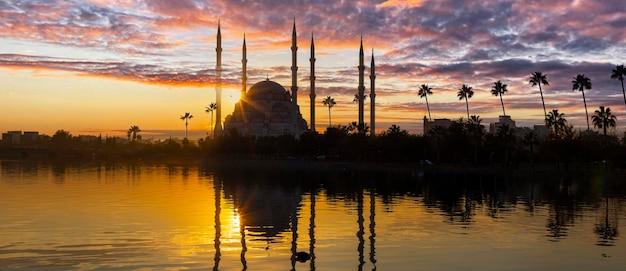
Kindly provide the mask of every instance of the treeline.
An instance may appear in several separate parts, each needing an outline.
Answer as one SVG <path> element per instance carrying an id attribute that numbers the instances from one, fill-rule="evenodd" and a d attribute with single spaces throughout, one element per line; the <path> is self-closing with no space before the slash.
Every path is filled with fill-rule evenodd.
<path id="1" fill-rule="evenodd" d="M 74 137 L 68 132 L 60 130 L 53 136 L 41 141 L 36 148 L 3 148 L 1 153 L 24 157 L 57 158 L 130 159 L 193 159 L 216 158 L 270 159 L 327 160 L 336 161 L 386 163 L 412 163 L 457 166 L 494 167 L 504 168 L 537 167 L 567 168 L 578 165 L 603 166 L 619 169 L 626 169 L 626 146 L 624 138 L 590 132 L 580 132 L 570 129 L 541 138 L 531 132 L 521 136 L 515 134 L 515 130 L 503 125 L 492 135 L 479 122 L 456 120 L 448 127 L 436 127 L 423 135 L 413 135 L 393 124 L 384 132 L 372 137 L 367 129 L 358 129 L 353 124 L 328 128 L 324 133 L 306 132 L 298 138 L 293 136 L 267 137 L 254 137 L 241 135 L 233 130 L 216 137 L 208 137 L 192 142 L 187 140 L 171 139 L 159 141 L 147 140 L 128 140 L 116 137 Z"/>

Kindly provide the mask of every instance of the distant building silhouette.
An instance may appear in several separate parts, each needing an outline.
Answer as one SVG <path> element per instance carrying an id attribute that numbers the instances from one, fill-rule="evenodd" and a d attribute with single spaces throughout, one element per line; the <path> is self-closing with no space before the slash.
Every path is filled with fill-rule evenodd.
<path id="1" fill-rule="evenodd" d="M 423 126 L 424 130 L 424 134 L 426 134 L 433 128 L 438 126 L 444 128 L 449 128 L 452 124 L 454 122 L 449 119 L 434 119 L 433 121 L 429 121 L 427 117 L 425 115 L 424 118 Z"/>
<path id="2" fill-rule="evenodd" d="M 6 133 L 2 133 L 2 142 L 1 140 L 2 145 L 7 146 L 23 145 L 25 146 L 36 145 L 39 141 L 39 132 L 35 131 L 26 131 L 22 133 L 22 131 L 7 131 Z"/>
<path id="3" fill-rule="evenodd" d="M 532 129 L 528 127 L 517 127 L 515 121 L 509 116 L 499 116 L 499 122 L 491 123 L 489 127 L 489 132 L 492 134 L 497 134 L 498 128 L 504 125 L 508 125 L 509 129 L 514 130 L 515 135 L 517 139 L 522 139 L 527 133 L 534 132 L 538 138 L 546 138 L 548 135 L 548 131 L 545 125 L 534 125 Z"/>
<path id="4" fill-rule="evenodd" d="M 497 130 L 501 127 L 505 125 L 507 125 L 509 129 L 514 129 L 516 128 L 516 124 L 514 120 L 512 120 L 510 116 L 499 116 L 499 121 L 494 123 L 490 123 L 489 128 L 489 132 L 492 134 L 496 134 Z"/>

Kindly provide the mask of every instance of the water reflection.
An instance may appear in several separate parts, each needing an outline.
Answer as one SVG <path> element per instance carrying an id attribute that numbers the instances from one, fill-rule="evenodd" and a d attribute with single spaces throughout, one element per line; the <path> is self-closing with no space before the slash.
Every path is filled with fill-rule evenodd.
<path id="1" fill-rule="evenodd" d="M 369 226 L 370 234 L 369 241 L 370 239 L 370 250 L 369 257 L 370 261 L 373 265 L 373 266 L 372 270 L 376 270 L 376 266 L 375 237 L 376 239 L 375 227 L 376 223 L 375 222 L 376 211 L 375 206 L 375 195 L 373 190 L 369 190 L 370 200 L 370 222 Z"/>
<path id="2" fill-rule="evenodd" d="M 291 172 L 217 170 L 203 167 L 183 166 L 34 164 L 0 161 L 0 211 L 3 215 L 0 233 L 0 269 L 48 267 L 64 264 L 74 267 L 87 263 L 85 269 L 106 269 L 117 265 L 129 269 L 172 269 L 255 270 L 354 270 L 411 270 L 420 263 L 431 262 L 425 269 L 442 270 L 463 267 L 449 263 L 447 255 L 453 255 L 464 263 L 498 270 L 506 266 L 486 265 L 481 260 L 486 254 L 505 259 L 528 257 L 544 254 L 555 258 L 554 262 L 532 269 L 554 269 L 564 264 L 554 250 L 594 263 L 603 255 L 621 255 L 626 252 L 626 242 L 620 238 L 620 220 L 626 219 L 626 186 L 620 177 L 558 176 L 513 176 L 441 173 L 418 180 L 408 173 L 378 173 L 366 174 L 341 170 L 315 174 Z M 612 256 L 608 271 L 626 263 L 624 259 Z M 309 255 L 304 263 L 299 261 L 301 253 Z"/>
<path id="3" fill-rule="evenodd" d="M 310 264 L 310 270 L 315 271 L 315 258 L 316 260 L 315 251 L 315 229 L 316 207 L 316 199 L 317 189 L 313 188 L 310 194 L 310 213 L 309 232 L 310 246 L 309 244 Z"/>
<path id="4" fill-rule="evenodd" d="M 214 187 L 215 201 L 214 199 L 215 207 L 215 231 L 214 246 L 215 250 L 214 261 L 214 265 L 213 270 L 215 271 L 219 270 L 219 265 L 221 258 L 221 247 L 220 249 L 221 241 L 221 199 L 222 187 L 221 182 L 218 178 L 214 178 Z"/>
<path id="5" fill-rule="evenodd" d="M 610 199 L 607 197 L 604 203 L 604 210 L 603 219 L 599 217 L 600 222 L 597 222 L 594 228 L 594 232 L 598 235 L 598 240 L 597 245 L 602 246 L 612 246 L 615 244 L 615 240 L 619 235 L 618 228 L 618 224 L 619 208 L 617 208 L 618 203 L 617 199 Z"/>

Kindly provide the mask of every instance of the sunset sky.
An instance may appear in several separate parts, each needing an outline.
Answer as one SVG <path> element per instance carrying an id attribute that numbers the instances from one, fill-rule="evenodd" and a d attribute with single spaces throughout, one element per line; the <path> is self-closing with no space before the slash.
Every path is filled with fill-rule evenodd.
<path id="1" fill-rule="evenodd" d="M 590 117 L 600 105 L 608 106 L 617 117 L 618 133 L 626 128 L 626 110 L 620 82 L 609 77 L 615 65 L 626 64 L 626 6 L 623 0 L 536 0 L 530 1 L 388 0 L 339 1 L 263 0 L 256 1 L 236 0 L 0 0 L 0 131 L 16 130 L 35 131 L 51 135 L 60 128 L 75 134 L 123 135 L 131 125 L 140 126 L 144 137 L 184 136 L 184 123 L 180 118 L 186 111 L 194 114 L 188 125 L 197 139 L 206 134 L 210 124 L 210 115 L 203 109 L 215 100 L 216 32 L 219 19 L 222 27 L 224 97 L 222 111 L 223 117 L 231 113 L 239 97 L 241 82 L 241 48 L 245 32 L 248 55 L 248 87 L 266 77 L 290 88 L 291 32 L 295 17 L 298 37 L 298 100 L 303 117 L 309 122 L 309 63 L 311 34 L 315 37 L 316 61 L 316 127 L 321 132 L 328 124 L 328 110 L 320 103 L 325 96 L 333 96 L 338 104 L 332 110 L 332 124 L 345 124 L 358 120 L 357 104 L 352 102 L 358 86 L 358 51 L 361 36 L 366 53 L 366 94 L 369 94 L 369 65 L 373 48 L 376 64 L 376 129 L 385 130 L 394 123 L 412 133 L 422 133 L 422 118 L 427 115 L 425 100 L 416 96 L 420 84 L 429 84 L 434 94 L 429 99 L 432 117 L 456 119 L 466 116 L 465 102 L 458 99 L 456 93 L 463 84 L 471 86 L 476 94 L 469 101 L 470 114 L 480 116 L 486 126 L 502 114 L 500 99 L 490 93 L 493 82 L 500 80 L 509 87 L 503 98 L 506 111 L 521 127 L 543 123 L 543 111 L 539 90 L 528 83 L 529 76 L 537 70 L 546 75 L 550 85 L 543 88 L 547 110 L 558 109 L 576 128 L 586 128 L 582 93 L 572 90 L 572 78 L 583 73 L 591 79 L 594 88 L 585 92 Z M 369 101 L 367 97 L 365 119 L 369 123 Z"/>

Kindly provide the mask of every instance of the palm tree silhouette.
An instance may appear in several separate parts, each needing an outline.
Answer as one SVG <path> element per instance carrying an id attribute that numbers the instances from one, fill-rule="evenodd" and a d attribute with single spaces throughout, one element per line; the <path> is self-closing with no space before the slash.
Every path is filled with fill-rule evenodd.
<path id="1" fill-rule="evenodd" d="M 180 117 L 180 119 L 185 121 L 185 128 L 186 134 L 185 139 L 189 138 L 188 137 L 188 120 L 192 118 L 193 118 L 193 114 L 192 116 L 189 112 L 186 112 L 185 114 Z"/>
<path id="2" fill-rule="evenodd" d="M 426 100 L 427 107 L 429 119 L 429 121 L 432 121 L 430 112 L 429 105 L 427 97 L 428 95 L 432 95 L 432 88 L 425 84 L 422 84 L 418 92 L 418 96 L 421 98 L 425 98 Z"/>
<path id="3" fill-rule="evenodd" d="M 614 79 L 618 79 L 620 82 L 621 80 L 622 91 L 623 91 L 625 106 L 626 104 L 626 93 L 624 89 L 624 77 L 626 74 L 626 69 L 625 69 L 623 64 L 621 65 L 616 65 L 615 69 L 612 70 L 611 78 Z"/>
<path id="4" fill-rule="evenodd" d="M 532 86 L 534 86 L 538 85 L 539 87 L 543 107 L 544 111 L 544 117 L 548 118 L 547 117 L 547 114 L 543 95 L 541 85 L 549 85 L 549 83 L 546 78 L 546 75 L 544 75 L 539 71 L 532 73 L 529 82 Z"/>
<path id="5" fill-rule="evenodd" d="M 593 126 L 604 130 L 603 131 L 604 136 L 606 139 L 607 133 L 607 127 L 611 128 L 612 127 L 616 127 L 616 116 L 612 115 L 611 110 L 608 106 L 605 110 L 605 106 L 600 106 L 598 110 L 595 110 L 595 114 L 592 117 Z"/>
<path id="6" fill-rule="evenodd" d="M 211 113 L 211 120 L 209 129 L 212 130 L 213 126 L 213 113 L 217 108 L 217 104 L 215 103 L 211 103 L 208 107 L 204 107 L 206 108 L 205 112 L 210 113 Z"/>
<path id="7" fill-rule="evenodd" d="M 465 99 L 466 103 L 467 113 L 468 120 L 470 120 L 468 99 L 472 97 L 474 93 L 472 89 L 472 87 L 467 86 L 464 84 L 463 83 L 462 88 L 460 88 L 457 94 L 457 97 L 461 100 Z"/>
<path id="8" fill-rule="evenodd" d="M 564 114 L 558 112 L 558 109 L 553 109 L 547 116 L 545 120 L 546 121 L 546 125 L 548 129 L 553 128 L 555 138 L 558 139 L 559 137 L 559 132 L 567 126 L 567 121 L 564 117 Z"/>
<path id="9" fill-rule="evenodd" d="M 359 102 L 359 95 L 358 93 L 354 95 L 353 102 Z M 367 97 L 367 95 L 364 95 L 363 100 L 365 101 Z"/>
<path id="10" fill-rule="evenodd" d="M 329 115 L 329 126 L 333 125 L 332 124 L 331 119 L 331 109 L 336 103 L 332 97 L 331 96 L 327 96 L 324 100 L 322 100 L 323 105 L 328 107 Z"/>
<path id="11" fill-rule="evenodd" d="M 572 89 L 574 90 L 578 90 L 582 92 L 585 109 L 587 125 L 588 130 L 590 130 L 589 120 L 585 96 L 584 89 L 588 89 L 588 90 L 592 88 L 592 85 L 590 79 L 583 74 L 578 74 L 574 79 L 572 82 Z"/>
<path id="12" fill-rule="evenodd" d="M 498 82 L 494 82 L 494 85 L 492 89 L 491 88 L 491 93 L 495 96 L 499 96 L 500 98 L 503 111 L 503 116 L 506 116 L 505 110 L 503 102 L 502 95 L 508 91 L 507 86 L 507 84 L 502 84 L 501 81 L 496 81 Z"/>
<path id="13" fill-rule="evenodd" d="M 127 132 L 127 134 L 129 138 L 129 140 L 135 141 L 138 137 L 137 133 L 141 131 L 139 127 L 135 125 L 132 125 Z"/>
<path id="14" fill-rule="evenodd" d="M 474 148 L 474 163 L 477 164 L 478 162 L 478 150 L 480 145 L 482 144 L 485 132 L 483 126 L 481 125 L 482 119 L 477 115 L 472 115 L 468 120 L 466 125 L 466 129 L 470 138 L 470 140 Z"/>

